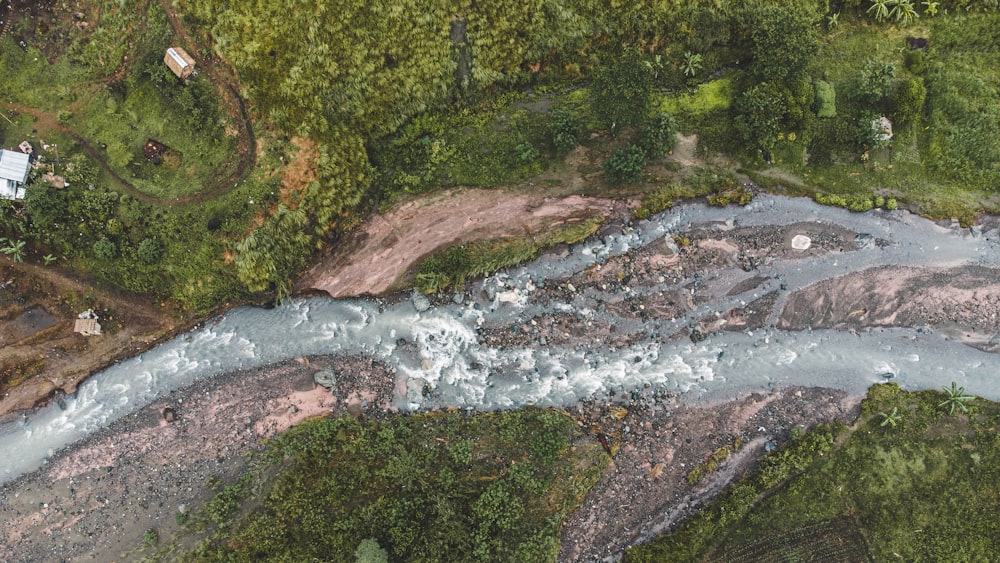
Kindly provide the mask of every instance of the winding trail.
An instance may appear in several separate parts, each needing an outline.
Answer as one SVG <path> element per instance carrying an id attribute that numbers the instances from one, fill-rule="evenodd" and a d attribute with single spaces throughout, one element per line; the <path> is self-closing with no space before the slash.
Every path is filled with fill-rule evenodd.
<path id="1" fill-rule="evenodd" d="M 159 4 L 165 12 L 175 35 L 180 39 L 217 91 L 221 105 L 237 127 L 237 150 L 239 158 L 232 170 L 225 170 L 227 163 L 223 163 L 217 171 L 213 185 L 207 186 L 195 193 L 173 198 L 159 198 L 147 194 L 125 179 L 109 165 L 105 156 L 87 139 L 69 127 L 59 122 L 52 113 L 10 101 L 6 101 L 7 108 L 34 117 L 40 126 L 67 134 L 83 147 L 85 151 L 120 188 L 131 196 L 148 203 L 170 206 L 202 203 L 216 198 L 238 185 L 253 169 L 256 163 L 256 144 L 251 121 L 244 102 L 238 93 L 236 77 L 226 64 L 213 56 L 202 57 L 200 44 L 192 38 L 174 11 L 169 0 L 161 0 Z M 125 57 L 111 76 L 93 84 L 98 85 L 116 81 L 125 74 L 136 57 Z M 1 39 L 13 20 L 13 9 L 0 32 Z"/>

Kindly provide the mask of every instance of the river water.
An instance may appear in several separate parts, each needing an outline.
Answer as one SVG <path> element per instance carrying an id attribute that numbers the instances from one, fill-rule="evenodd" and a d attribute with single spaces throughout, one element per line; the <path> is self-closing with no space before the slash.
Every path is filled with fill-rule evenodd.
<path id="1" fill-rule="evenodd" d="M 734 304 L 724 301 L 706 304 L 678 319 L 639 321 L 645 340 L 617 351 L 595 344 L 501 348 L 482 345 L 477 336 L 477 323 L 527 322 L 540 313 L 562 311 L 593 319 L 599 316 L 579 299 L 543 304 L 532 301 L 533 287 L 581 270 L 592 263 L 701 223 L 742 226 L 791 224 L 806 221 L 833 223 L 892 242 L 887 246 L 778 262 L 760 273 L 773 279 L 759 288 L 729 299 L 749 301 L 783 284 L 791 291 L 828 278 L 881 265 L 944 266 L 1000 264 L 1000 247 L 992 237 L 972 237 L 967 230 L 947 229 L 902 211 L 858 214 L 815 205 L 810 200 L 760 196 L 747 207 L 719 209 L 691 203 L 637 225 L 634 231 L 575 246 L 567 257 L 547 256 L 507 274 L 486 278 L 471 293 L 479 298 L 418 311 L 409 300 L 388 304 L 374 300 L 294 299 L 275 309 L 237 308 L 138 356 L 127 359 L 89 378 L 71 398 L 0 426 L 0 484 L 41 466 L 53 453 L 160 397 L 202 379 L 243 368 L 253 368 L 300 356 L 349 353 L 370 355 L 392 366 L 408 392 L 396 399 L 396 408 L 411 410 L 448 406 L 483 410 L 532 405 L 567 406 L 593 396 L 617 396 L 648 387 L 677 395 L 684 401 L 726 399 L 788 385 L 823 386 L 859 393 L 890 372 L 904 389 L 937 388 L 955 381 L 970 393 L 1000 400 L 1000 359 L 925 329 L 875 329 L 854 333 L 833 330 L 793 331 L 770 329 L 714 335 L 701 343 L 661 339 L 711 312 L 728 310 Z"/>

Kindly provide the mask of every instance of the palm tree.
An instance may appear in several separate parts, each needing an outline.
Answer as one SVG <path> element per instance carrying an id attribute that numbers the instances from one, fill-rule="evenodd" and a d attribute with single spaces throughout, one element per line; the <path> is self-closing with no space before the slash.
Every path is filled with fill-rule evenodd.
<path id="1" fill-rule="evenodd" d="M 873 0 L 871 7 L 866 12 L 873 17 L 876 21 L 881 22 L 889 18 L 889 6 L 894 5 L 896 0 Z"/>
<path id="2" fill-rule="evenodd" d="M 880 427 L 890 426 L 894 429 L 902 419 L 902 414 L 898 412 L 898 407 L 894 407 L 889 413 L 881 412 L 878 413 L 882 420 Z"/>
<path id="3" fill-rule="evenodd" d="M 826 19 L 827 30 L 832 30 L 839 26 L 839 12 L 833 13 L 828 15 Z"/>
<path id="4" fill-rule="evenodd" d="M 891 14 L 896 22 L 904 26 L 909 25 L 914 20 L 920 17 L 910 0 L 896 0 L 892 9 Z"/>
<path id="5" fill-rule="evenodd" d="M 682 64 L 682 68 L 685 75 L 693 77 L 702 67 L 702 63 L 703 55 L 696 53 L 691 53 L 690 51 L 686 51 L 683 56 L 684 60 Z"/>
<path id="6" fill-rule="evenodd" d="M 949 415 L 953 415 L 956 407 L 963 413 L 967 413 L 968 409 L 965 403 L 975 398 L 969 395 L 964 395 L 964 387 L 958 387 L 953 380 L 950 390 L 947 386 L 942 388 L 946 396 L 946 400 L 939 403 L 938 408 L 947 409 Z"/>
<path id="7" fill-rule="evenodd" d="M 23 249 L 25 245 L 25 241 L 21 240 L 15 241 L 8 239 L 4 239 L 4 246 L 0 251 L 10 256 L 13 261 L 19 263 L 23 262 Z"/>

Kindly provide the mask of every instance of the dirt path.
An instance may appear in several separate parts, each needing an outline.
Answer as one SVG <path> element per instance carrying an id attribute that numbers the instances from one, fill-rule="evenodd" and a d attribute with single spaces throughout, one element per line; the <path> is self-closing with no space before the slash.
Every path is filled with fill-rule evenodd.
<path id="1" fill-rule="evenodd" d="M 245 105 L 236 88 L 238 82 L 232 70 L 223 62 L 214 57 L 202 57 L 198 42 L 191 37 L 167 0 L 160 1 L 178 41 L 188 47 L 189 54 L 194 58 L 199 69 L 216 88 L 222 108 L 236 124 L 238 161 L 231 171 L 224 169 L 229 167 L 224 164 L 215 174 L 217 180 L 197 193 L 170 199 L 158 198 L 145 193 L 126 180 L 110 167 L 104 154 L 99 151 L 85 138 L 72 129 L 59 122 L 52 113 L 8 101 L 6 107 L 33 117 L 36 121 L 36 127 L 59 131 L 72 137 L 120 188 L 131 196 L 144 202 L 170 206 L 204 202 L 216 198 L 238 184 L 256 165 L 256 143 L 251 123 Z M 128 70 L 135 58 L 126 58 L 109 78 L 96 82 L 91 86 L 98 87 L 120 79 Z M 8 29 L 13 18 L 11 10 L 2 31 Z"/>
<path id="2" fill-rule="evenodd" d="M 422 258 L 435 251 L 455 244 L 496 237 L 534 235 L 570 222 L 593 216 L 609 214 L 616 202 L 605 199 L 571 196 L 547 198 L 541 195 L 504 189 L 483 190 L 475 189 L 457 189 L 405 203 L 385 214 L 374 216 L 301 277 L 296 286 L 298 290 L 317 289 L 336 297 L 384 293 L 393 289 Z"/>
<path id="3" fill-rule="evenodd" d="M 196 203 L 212 199 L 226 192 L 240 182 L 256 165 L 256 143 L 253 130 L 245 103 L 238 93 L 239 82 L 232 68 L 209 51 L 209 56 L 202 56 L 201 44 L 190 35 L 178 16 L 170 0 L 159 0 L 176 37 L 181 40 L 173 42 L 186 45 L 190 56 L 195 59 L 196 64 L 216 87 L 222 106 L 237 124 L 237 148 L 239 159 L 236 168 L 232 173 L 221 179 L 212 187 L 197 194 L 181 198 L 173 203 Z"/>

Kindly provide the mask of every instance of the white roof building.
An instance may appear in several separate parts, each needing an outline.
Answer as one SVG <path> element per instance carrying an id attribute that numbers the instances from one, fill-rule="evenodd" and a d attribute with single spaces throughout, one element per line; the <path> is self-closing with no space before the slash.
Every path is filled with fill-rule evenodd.
<path id="1" fill-rule="evenodd" d="M 0 149 L 0 198 L 15 200 L 24 198 L 25 191 L 23 186 L 27 179 L 30 168 L 30 156 L 20 152 Z"/>

